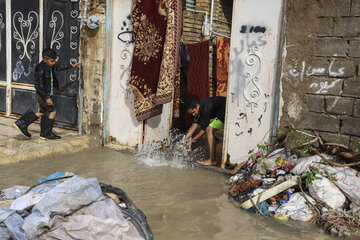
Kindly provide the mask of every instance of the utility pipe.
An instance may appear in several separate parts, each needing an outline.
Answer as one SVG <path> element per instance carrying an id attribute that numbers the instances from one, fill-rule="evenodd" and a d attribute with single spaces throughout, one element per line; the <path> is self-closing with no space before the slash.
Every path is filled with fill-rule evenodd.
<path id="1" fill-rule="evenodd" d="M 208 13 L 207 11 L 195 10 L 187 8 L 186 7 L 186 11 L 194 12 L 197 13 L 201 13 L 205 14 L 205 23 L 208 21 Z M 210 32 L 216 35 L 228 38 L 232 38 L 229 36 L 227 36 L 216 32 L 212 30 L 211 24 L 210 22 L 210 27 L 205 24 L 205 25 L 205 27 L 209 29 Z M 232 24 L 224 21 L 213 19 L 213 21 L 217 21 L 229 24 L 231 25 Z M 210 21 L 211 23 L 211 20 Z"/>
<path id="2" fill-rule="evenodd" d="M 210 30 L 210 33 L 212 33 L 212 29 L 213 17 L 214 4 L 214 0 L 211 1 L 211 5 L 210 20 L 210 28 L 209 26 Z"/>

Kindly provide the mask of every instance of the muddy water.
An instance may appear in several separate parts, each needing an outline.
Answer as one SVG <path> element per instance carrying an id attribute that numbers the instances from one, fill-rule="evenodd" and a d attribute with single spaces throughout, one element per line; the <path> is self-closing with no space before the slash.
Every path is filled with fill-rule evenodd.
<path id="1" fill-rule="evenodd" d="M 139 161 L 132 155 L 105 149 L 94 149 L 75 154 L 56 157 L 0 167 L 0 190 L 15 185 L 34 185 L 39 178 L 50 175 L 56 171 L 73 172 L 85 177 L 97 177 L 99 181 L 119 187 L 126 191 L 129 196 L 134 202 L 146 215 L 156 240 L 218 239 L 222 240 L 239 239 L 313 239 L 333 239 L 327 235 L 321 234 L 320 230 L 311 224 L 303 224 L 291 222 L 278 222 L 270 218 L 263 218 L 236 208 L 232 205 L 224 194 L 227 192 L 227 177 L 219 173 L 209 171 L 196 166 L 190 166 L 167 164 L 162 160 L 162 164 L 153 164 L 149 166 L 145 164 L 146 160 Z"/>

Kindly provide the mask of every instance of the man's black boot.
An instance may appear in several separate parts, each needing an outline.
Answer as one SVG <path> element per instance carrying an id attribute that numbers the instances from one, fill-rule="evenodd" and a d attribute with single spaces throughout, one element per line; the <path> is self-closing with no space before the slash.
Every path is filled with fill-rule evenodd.
<path id="1" fill-rule="evenodd" d="M 42 116 L 41 119 L 41 127 L 40 138 L 43 139 L 53 140 L 60 139 L 61 137 L 56 135 L 52 133 L 52 129 L 54 120 L 53 119 L 49 119 L 48 116 Z"/>
<path id="2" fill-rule="evenodd" d="M 28 110 L 25 114 L 20 117 L 20 119 L 19 119 L 15 122 L 14 127 L 20 130 L 23 135 L 29 138 L 31 138 L 31 134 L 29 133 L 27 129 L 30 124 L 38 119 L 38 118 L 35 113 L 31 110 Z"/>

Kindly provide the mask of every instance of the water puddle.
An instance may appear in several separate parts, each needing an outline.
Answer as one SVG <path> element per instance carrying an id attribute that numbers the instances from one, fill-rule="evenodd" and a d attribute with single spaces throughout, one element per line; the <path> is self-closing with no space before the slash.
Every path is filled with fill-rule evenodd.
<path id="1" fill-rule="evenodd" d="M 255 239 L 270 240 L 274 239 L 281 240 L 304 239 L 315 240 L 336 239 L 321 232 L 317 226 L 310 224 L 298 222 L 279 222 L 271 218 L 265 218 L 247 212 L 233 206 L 226 195 L 228 191 L 228 177 L 199 167 L 195 167 L 195 155 L 186 155 L 182 153 L 176 153 L 174 143 L 169 143 L 170 148 L 164 147 L 162 151 L 145 151 L 142 156 L 149 156 L 141 161 L 141 151 L 135 156 L 103 148 L 95 149 L 90 149 L 79 153 L 57 156 L 10 165 L 0 166 L 0 190 L 16 185 L 34 185 L 38 179 L 49 175 L 57 171 L 68 172 L 73 172 L 84 177 L 97 177 L 99 181 L 123 189 L 139 209 L 141 209 L 145 214 L 156 240 L 210 240 Z"/>

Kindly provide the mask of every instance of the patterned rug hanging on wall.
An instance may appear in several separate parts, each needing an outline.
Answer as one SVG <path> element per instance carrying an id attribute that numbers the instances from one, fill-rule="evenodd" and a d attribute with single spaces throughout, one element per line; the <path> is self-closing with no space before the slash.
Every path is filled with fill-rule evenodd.
<path id="1" fill-rule="evenodd" d="M 178 71 L 179 66 L 180 62 L 180 53 L 182 32 L 183 22 L 183 7 L 182 0 L 170 0 L 169 3 L 170 5 L 168 10 L 167 27 L 162 60 L 161 65 L 157 91 L 156 96 L 156 104 L 162 104 L 170 102 L 172 99 L 175 77 Z"/>
<path id="2" fill-rule="evenodd" d="M 141 0 L 134 0 L 132 12 L 132 17 L 133 33 L 135 37 L 134 53 L 133 56 L 131 74 L 129 83 L 134 93 L 135 98 L 134 103 L 135 116 L 139 121 L 147 119 L 162 113 L 162 105 L 156 105 L 155 100 L 158 83 L 160 69 L 163 53 L 167 23 L 167 13 L 166 0 L 153 1 Z"/>
<path id="3" fill-rule="evenodd" d="M 190 57 L 190 61 L 189 68 L 187 83 L 187 92 L 186 97 L 187 99 L 191 98 L 200 100 L 201 99 L 209 97 L 209 40 L 201 42 L 192 44 L 186 44 L 188 53 Z"/>
<path id="4" fill-rule="evenodd" d="M 226 97 L 227 96 L 228 74 L 229 65 L 230 45 L 230 38 L 222 37 L 217 37 L 217 60 L 216 71 L 217 87 L 216 96 L 222 96 Z"/>
<path id="5" fill-rule="evenodd" d="M 145 120 L 154 116 L 161 114 L 163 104 L 170 102 L 173 98 L 173 91 L 178 92 L 178 81 L 176 76 L 178 72 L 180 57 L 180 50 L 183 22 L 183 0 L 158 0 L 154 1 L 138 0 L 134 0 L 132 13 L 133 31 L 135 38 L 135 43 L 133 60 L 130 80 L 130 84 L 135 96 L 135 100 L 134 105 L 136 118 L 139 120 Z M 174 108 L 178 108 L 178 94 L 174 94 Z"/>

